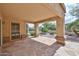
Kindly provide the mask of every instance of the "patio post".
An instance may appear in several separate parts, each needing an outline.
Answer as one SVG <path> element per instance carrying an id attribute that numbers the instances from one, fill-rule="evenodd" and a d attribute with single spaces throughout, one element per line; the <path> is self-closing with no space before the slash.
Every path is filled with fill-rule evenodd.
<path id="1" fill-rule="evenodd" d="M 35 32 L 35 37 L 39 36 L 39 24 L 37 23 L 34 24 Z"/>
<path id="2" fill-rule="evenodd" d="M 28 30 L 29 32 L 28 24 L 26 22 L 26 35 L 28 38 Z"/>
<path id="3" fill-rule="evenodd" d="M 57 41 L 57 43 L 59 43 L 63 45 L 65 45 L 65 40 L 64 36 L 65 32 L 65 29 L 64 24 L 65 26 L 64 21 L 64 17 L 60 18 L 59 17 L 56 21 L 56 37 L 55 37 Z"/>

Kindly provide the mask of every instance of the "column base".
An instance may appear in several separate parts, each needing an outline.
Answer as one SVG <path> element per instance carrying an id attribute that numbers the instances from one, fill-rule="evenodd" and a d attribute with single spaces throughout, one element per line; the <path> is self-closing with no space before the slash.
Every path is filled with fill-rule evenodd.
<path id="1" fill-rule="evenodd" d="M 59 44 L 65 45 L 65 38 L 62 36 L 57 36 L 55 37 L 57 41 L 55 41 Z"/>

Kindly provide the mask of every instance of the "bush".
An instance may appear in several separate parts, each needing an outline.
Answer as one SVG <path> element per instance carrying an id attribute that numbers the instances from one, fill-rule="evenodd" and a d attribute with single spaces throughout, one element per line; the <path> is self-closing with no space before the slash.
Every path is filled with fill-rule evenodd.
<path id="1" fill-rule="evenodd" d="M 35 32 L 33 31 L 28 32 L 30 33 L 30 36 L 34 36 L 35 34 Z"/>
<path id="2" fill-rule="evenodd" d="M 48 32 L 48 29 L 47 28 L 43 28 L 42 32 Z"/>

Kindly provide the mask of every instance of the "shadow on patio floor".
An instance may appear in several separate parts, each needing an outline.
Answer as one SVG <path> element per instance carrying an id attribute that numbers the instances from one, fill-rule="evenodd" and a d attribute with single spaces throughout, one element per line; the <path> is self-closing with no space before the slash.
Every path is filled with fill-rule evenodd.
<path id="1" fill-rule="evenodd" d="M 25 39 L 27 40 L 21 40 L 13 42 L 12 43 L 10 46 L 3 48 L 1 52 L 0 53 L 1 54 L 7 56 L 4 54 L 7 54 L 11 56 L 11 55 L 16 56 L 53 56 L 56 52 L 61 46 L 62 45 L 58 44 L 55 42 L 51 45 L 49 46 L 45 44 L 29 39 Z M 8 44 L 9 44 L 9 43 L 8 42 Z"/>

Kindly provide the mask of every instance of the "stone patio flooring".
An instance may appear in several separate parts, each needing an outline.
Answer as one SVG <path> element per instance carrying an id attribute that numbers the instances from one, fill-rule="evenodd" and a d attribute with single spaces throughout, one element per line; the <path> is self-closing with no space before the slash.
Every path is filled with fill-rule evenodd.
<path id="1" fill-rule="evenodd" d="M 15 56 L 79 56 L 79 41 L 75 42 L 76 41 L 67 40 L 66 41 L 66 45 L 64 46 L 61 45 L 56 43 L 56 42 L 55 38 L 51 37 L 53 38 L 49 37 L 39 36 L 40 37 L 33 38 L 29 39 L 31 38 L 28 38 L 24 40 L 20 40 L 8 43 L 9 44 L 5 44 L 8 46 L 3 45 L 5 46 L 1 49 L 0 50 L 0 55 L 4 55 Z M 66 39 L 68 39 L 67 37 Z M 73 39 L 75 40 L 75 38 Z"/>

